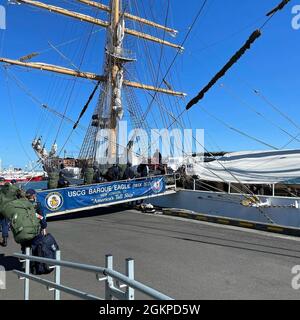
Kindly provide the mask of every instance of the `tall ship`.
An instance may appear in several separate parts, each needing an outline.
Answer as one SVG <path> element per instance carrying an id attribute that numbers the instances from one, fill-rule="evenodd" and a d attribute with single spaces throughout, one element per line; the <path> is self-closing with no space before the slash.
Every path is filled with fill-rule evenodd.
<path id="1" fill-rule="evenodd" d="M 56 53 L 64 65 L 56 65 L 43 62 L 34 62 L 42 52 L 30 52 L 18 59 L 0 58 L 8 78 L 37 103 L 44 113 L 49 114 L 57 120 L 53 127 L 58 127 L 51 144 L 39 133 L 35 135 L 32 145 L 41 165 L 48 174 L 57 170 L 72 178 L 81 179 L 87 168 L 93 167 L 102 171 L 114 164 L 120 164 L 124 157 L 133 164 L 144 162 L 150 166 L 151 154 L 145 159 L 141 150 L 143 146 L 141 135 L 136 132 L 125 143 L 120 134 L 120 127 L 123 120 L 129 120 L 131 129 L 142 130 L 150 135 L 153 128 L 162 127 L 182 131 L 188 127 L 189 110 L 201 100 L 247 52 L 262 35 L 265 25 L 287 5 L 290 1 L 282 1 L 267 14 L 265 23 L 253 32 L 242 47 L 236 52 L 228 62 L 195 97 L 188 102 L 185 98 L 187 93 L 174 88 L 180 81 L 174 81 L 173 67 L 177 58 L 184 53 L 184 43 L 190 32 L 179 45 L 172 40 L 179 32 L 168 25 L 169 5 L 163 7 L 162 24 L 141 15 L 144 2 L 112 0 L 105 4 L 96 1 L 86 0 L 73 1 L 68 9 L 59 6 L 31 0 L 15 0 L 16 4 L 32 7 L 38 9 L 33 15 L 43 11 L 79 21 L 90 26 L 87 39 L 80 58 L 75 62 L 61 48 L 66 44 L 55 45 L 50 42 L 48 50 Z M 150 201 L 161 207 L 176 207 L 210 215 L 257 221 L 274 225 L 284 225 L 300 228 L 300 187 L 299 150 L 289 149 L 287 145 L 280 149 L 229 125 L 219 118 L 219 122 L 235 132 L 264 145 L 266 150 L 235 152 L 221 151 L 217 153 L 210 152 L 198 138 L 193 136 L 194 143 L 203 149 L 200 153 L 192 149 L 187 152 L 183 143 L 173 147 L 182 151 L 182 157 L 177 157 L 172 154 L 162 155 L 161 163 L 175 175 L 176 188 L 174 193 Z M 51 93 L 61 85 L 65 85 L 67 90 L 64 99 L 65 107 L 61 110 L 39 100 L 11 70 L 13 66 L 54 74 L 56 85 Z M 86 51 L 91 43 L 99 43 L 94 40 L 100 34 L 102 38 L 102 72 L 84 71 Z M 84 80 L 89 84 L 90 94 L 85 99 L 80 107 L 74 96 Z M 77 144 L 77 132 L 84 132 L 83 141 L 76 155 L 68 156 L 65 150 L 72 143 Z M 99 50 L 93 50 L 93 66 L 98 70 Z M 276 110 L 290 121 L 291 125 L 300 126 L 292 119 L 287 117 L 283 110 Z M 56 76 L 73 79 L 70 83 L 57 81 Z M 299 138 L 284 129 L 280 128 L 293 141 Z M 89 124 L 86 129 L 82 124 L 82 119 L 89 116 Z M 63 130 L 65 124 L 71 125 L 70 130 Z M 205 1 L 197 14 L 200 15 L 206 3 Z M 191 81 L 196 81 L 196 76 L 191 72 Z M 140 79 L 153 79 L 150 84 Z M 259 92 L 254 90 L 255 94 L 266 100 Z M 89 9 L 93 14 L 80 13 Z M 99 18 L 100 14 L 106 15 L 104 19 Z M 151 146 L 145 146 L 153 153 Z M 93 112 L 89 111 L 94 102 Z M 154 174 L 156 166 L 150 171 Z M 100 31 L 105 31 L 105 36 Z"/>

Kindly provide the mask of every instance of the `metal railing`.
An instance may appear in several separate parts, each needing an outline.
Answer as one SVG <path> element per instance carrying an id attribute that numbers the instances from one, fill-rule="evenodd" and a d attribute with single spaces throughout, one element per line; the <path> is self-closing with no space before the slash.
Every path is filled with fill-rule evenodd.
<path id="1" fill-rule="evenodd" d="M 50 259 L 38 257 L 30 255 L 30 248 L 26 248 L 26 254 L 15 253 L 14 256 L 22 260 L 20 261 L 25 263 L 25 272 L 14 270 L 14 273 L 18 274 L 19 279 L 24 280 L 24 300 L 30 300 L 30 281 L 36 282 L 44 286 L 50 291 L 54 291 L 54 300 L 60 300 L 61 296 L 60 293 L 63 292 L 87 300 L 111 300 L 115 299 L 122 300 L 135 300 L 135 290 L 136 290 L 156 300 L 173 300 L 172 298 L 154 289 L 139 282 L 134 279 L 134 260 L 130 258 L 126 259 L 126 275 L 119 273 L 113 269 L 113 255 L 106 255 L 106 266 L 102 267 L 65 261 L 61 261 L 61 252 L 56 250 L 56 259 Z M 105 297 L 102 298 L 61 284 L 61 267 L 63 267 L 94 273 L 99 282 L 105 282 Z M 54 270 L 54 281 L 50 281 L 37 276 L 30 273 L 30 262 L 36 262 L 45 263 L 51 266 Z"/>

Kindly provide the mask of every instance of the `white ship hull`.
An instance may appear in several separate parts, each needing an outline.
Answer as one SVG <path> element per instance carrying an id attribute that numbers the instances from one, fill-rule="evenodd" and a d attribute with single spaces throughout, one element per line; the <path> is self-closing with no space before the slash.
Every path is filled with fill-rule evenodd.
<path id="1" fill-rule="evenodd" d="M 188 190 L 180 190 L 175 194 L 166 196 L 155 199 L 151 199 L 151 203 L 161 207 L 185 209 L 204 214 L 245 220 L 264 223 L 271 223 L 270 219 L 277 224 L 285 226 L 300 228 L 300 198 L 296 198 L 272 196 L 260 196 L 261 202 L 269 204 L 265 207 L 245 207 L 240 202 L 245 198 L 241 195 L 224 193 Z"/>

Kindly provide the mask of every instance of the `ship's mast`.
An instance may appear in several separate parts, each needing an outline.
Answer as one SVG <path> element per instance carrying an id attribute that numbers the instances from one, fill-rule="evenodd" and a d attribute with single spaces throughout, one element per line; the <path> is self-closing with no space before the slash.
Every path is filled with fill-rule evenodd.
<path id="1" fill-rule="evenodd" d="M 111 45 L 110 50 L 111 50 L 109 58 L 109 64 L 111 69 L 109 70 L 110 76 L 110 81 L 111 91 L 110 112 L 110 134 L 108 150 L 108 157 L 111 162 L 114 158 L 117 162 L 117 113 L 115 101 L 116 99 L 115 94 L 120 88 L 117 87 L 117 78 L 118 74 L 122 74 L 123 70 L 122 66 L 118 61 L 114 54 L 122 45 L 119 41 L 117 33 L 118 28 L 120 19 L 120 0 L 111 0 Z M 120 104 L 118 107 L 123 108 Z"/>
<path id="2" fill-rule="evenodd" d="M 35 7 L 57 14 L 68 17 L 106 29 L 108 33 L 106 51 L 105 69 L 103 75 L 99 75 L 91 72 L 87 72 L 80 70 L 76 70 L 41 62 L 32 62 L 28 61 L 37 56 L 37 53 L 30 54 L 17 60 L 0 57 L 0 63 L 4 63 L 6 66 L 13 65 L 72 76 L 76 78 L 83 78 L 95 82 L 100 82 L 104 89 L 105 95 L 99 99 L 99 108 L 97 107 L 89 127 L 79 158 L 82 159 L 96 160 L 97 150 L 97 144 L 96 137 L 99 130 L 103 128 L 110 129 L 110 135 L 108 139 L 107 157 L 110 162 L 114 162 L 118 161 L 118 139 L 117 135 L 118 129 L 118 122 L 123 117 L 122 92 L 123 86 L 179 97 L 184 97 L 185 93 L 172 90 L 172 88 L 159 87 L 132 81 L 128 79 L 123 79 L 123 64 L 136 60 L 128 57 L 123 47 L 123 41 L 124 35 L 129 35 L 154 43 L 176 49 L 182 51 L 183 47 L 179 45 L 149 34 L 135 30 L 130 29 L 125 27 L 125 20 L 128 19 L 171 34 L 176 35 L 177 31 L 169 27 L 126 12 L 122 12 L 122 0 L 111 0 L 110 5 L 107 6 L 97 1 L 89 0 L 77 0 L 77 1 L 110 13 L 110 21 L 104 21 L 88 15 L 68 10 L 59 6 L 49 5 L 39 1 L 33 0 L 17 0 L 18 3 Z M 105 112 L 102 112 L 101 110 L 101 106 L 105 106 Z"/>

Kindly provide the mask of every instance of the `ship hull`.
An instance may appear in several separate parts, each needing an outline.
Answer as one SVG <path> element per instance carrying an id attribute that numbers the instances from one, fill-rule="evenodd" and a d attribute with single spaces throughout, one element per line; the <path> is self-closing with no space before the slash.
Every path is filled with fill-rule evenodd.
<path id="1" fill-rule="evenodd" d="M 160 207 L 171 208 L 186 209 L 199 213 L 214 216 L 226 217 L 234 219 L 238 219 L 270 224 L 273 222 L 279 225 L 291 227 L 300 228 L 300 198 L 277 197 L 267 196 L 260 196 L 261 202 L 269 204 L 265 207 L 246 207 L 241 204 L 241 201 L 245 198 L 241 195 L 235 194 L 187 190 L 180 190 L 175 194 L 170 195 L 155 199 L 151 199 L 152 204 Z"/>
<path id="2" fill-rule="evenodd" d="M 18 183 L 35 182 L 39 182 L 44 180 L 44 176 L 40 175 L 42 176 L 38 176 L 30 177 L 32 176 L 20 177 L 13 177 L 15 176 L 10 177 L 6 177 L 1 179 L 0 184 L 0 185 L 4 185 L 6 183 L 12 183 L 10 182 L 14 181 Z"/>

